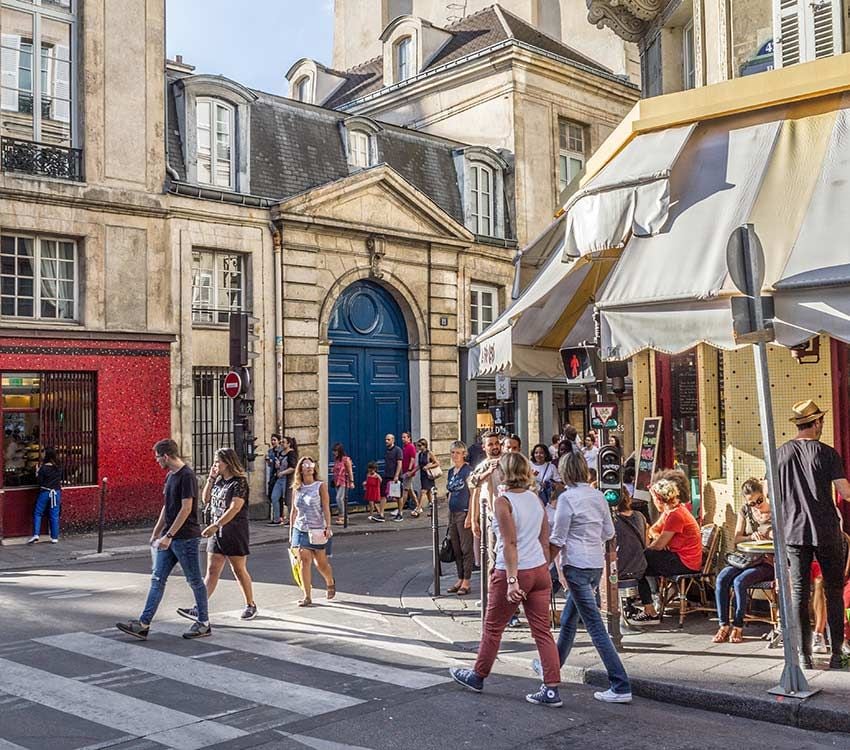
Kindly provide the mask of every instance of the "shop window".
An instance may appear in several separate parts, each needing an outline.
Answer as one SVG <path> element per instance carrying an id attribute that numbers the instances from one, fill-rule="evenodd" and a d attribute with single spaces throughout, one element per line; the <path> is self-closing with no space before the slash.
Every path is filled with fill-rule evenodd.
<path id="1" fill-rule="evenodd" d="M 241 254 L 216 251 L 195 250 L 193 254 L 192 279 L 192 318 L 194 323 L 218 325 L 229 323 L 230 311 L 244 311 L 245 289 L 245 278 L 244 259 Z"/>
<path id="2" fill-rule="evenodd" d="M 233 411 L 232 400 L 225 395 L 223 389 L 223 381 L 229 368 L 193 368 L 193 401 L 192 426 L 193 468 L 200 474 L 208 471 L 212 463 L 215 451 L 224 446 L 233 445 Z"/>
<path id="3" fill-rule="evenodd" d="M 498 316 L 498 289 L 495 287 L 473 284 L 470 291 L 470 307 L 471 335 L 476 336 L 486 330 Z"/>
<path id="4" fill-rule="evenodd" d="M 4 486 L 8 488 L 35 485 L 36 468 L 45 447 L 54 447 L 64 470 L 64 484 L 69 485 L 91 485 L 96 483 L 95 374 L 83 372 L 43 372 L 21 373 L 4 372 L 2 376 L 2 413 L 4 433 Z"/>
<path id="5" fill-rule="evenodd" d="M 3 318 L 21 318 L 45 321 L 71 322 L 77 320 L 78 294 L 78 262 L 76 242 L 51 238 L 4 235 L 0 239 L 0 312 Z"/>
<path id="6" fill-rule="evenodd" d="M 583 171 L 585 164 L 586 147 L 585 142 L 585 127 L 579 123 L 562 119 L 559 122 L 559 160 L 558 164 L 559 182 L 559 195 L 563 193 Z"/>

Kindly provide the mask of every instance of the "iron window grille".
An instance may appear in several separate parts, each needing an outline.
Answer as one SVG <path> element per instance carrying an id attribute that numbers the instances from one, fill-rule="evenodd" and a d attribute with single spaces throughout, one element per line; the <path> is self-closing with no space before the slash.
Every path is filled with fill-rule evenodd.
<path id="1" fill-rule="evenodd" d="M 192 424 L 193 467 L 198 474 L 206 473 L 212 464 L 215 452 L 222 447 L 231 446 L 233 442 L 233 401 L 224 394 L 223 381 L 229 369 L 225 367 L 209 367 L 207 368 L 193 368 L 193 401 Z"/>

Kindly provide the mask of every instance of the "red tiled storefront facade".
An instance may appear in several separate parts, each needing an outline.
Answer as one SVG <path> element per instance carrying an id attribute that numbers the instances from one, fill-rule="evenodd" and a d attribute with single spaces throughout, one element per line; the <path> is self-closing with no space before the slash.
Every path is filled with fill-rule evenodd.
<path id="1" fill-rule="evenodd" d="M 162 473 L 152 458 L 151 448 L 156 441 L 170 435 L 171 412 L 170 347 L 168 343 L 144 341 L 98 341 L 10 338 L 0 337 L 0 373 L 73 371 L 95 373 L 96 485 L 63 488 L 61 519 L 61 532 L 80 530 L 95 525 L 98 517 L 100 482 L 104 476 L 108 479 L 106 518 L 108 524 L 122 524 L 154 518 L 161 507 Z M 0 495 L 0 538 L 29 535 L 32 529 L 32 514 L 36 493 L 34 488 L 7 488 Z"/>

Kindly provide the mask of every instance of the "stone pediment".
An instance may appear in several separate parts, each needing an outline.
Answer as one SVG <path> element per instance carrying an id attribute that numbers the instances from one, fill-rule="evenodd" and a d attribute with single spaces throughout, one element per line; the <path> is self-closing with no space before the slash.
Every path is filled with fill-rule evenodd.
<path id="1" fill-rule="evenodd" d="M 346 226 L 363 231 L 420 237 L 440 241 L 471 243 L 475 240 L 472 233 L 389 166 L 379 165 L 281 201 L 273 210 L 273 219 L 296 220 L 308 218 L 314 221 Z"/>

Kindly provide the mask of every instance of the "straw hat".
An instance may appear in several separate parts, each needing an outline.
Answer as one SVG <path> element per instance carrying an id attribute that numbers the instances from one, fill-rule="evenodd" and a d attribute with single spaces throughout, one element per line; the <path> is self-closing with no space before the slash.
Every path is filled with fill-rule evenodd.
<path id="1" fill-rule="evenodd" d="M 796 403 L 792 407 L 792 411 L 794 415 L 789 421 L 799 426 L 805 425 L 818 419 L 825 415 L 826 412 L 820 409 L 816 403 L 811 399 L 807 399 Z"/>

